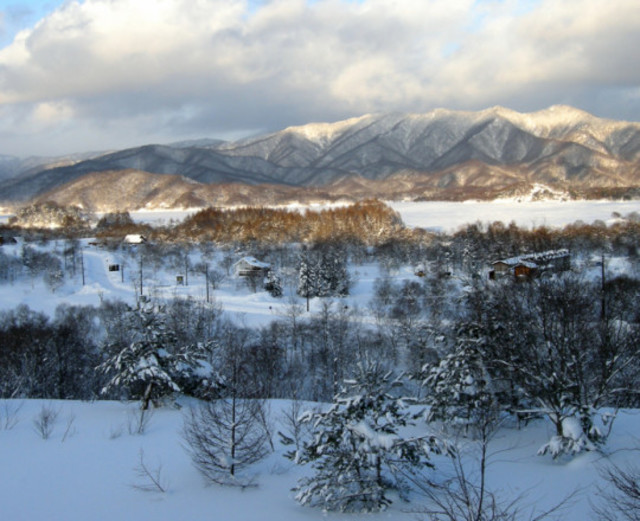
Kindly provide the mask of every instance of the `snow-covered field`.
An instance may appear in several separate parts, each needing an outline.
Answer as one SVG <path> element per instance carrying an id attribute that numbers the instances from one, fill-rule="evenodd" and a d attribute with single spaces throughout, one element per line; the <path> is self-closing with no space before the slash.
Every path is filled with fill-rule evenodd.
<path id="1" fill-rule="evenodd" d="M 283 448 L 276 442 L 276 451 L 256 466 L 258 488 L 243 490 L 205 485 L 183 448 L 181 435 L 183 411 L 168 408 L 155 411 L 144 434 L 129 434 L 129 426 L 134 406 L 115 402 L 86 403 L 28 400 L 24 401 L 0 401 L 0 419 L 4 420 L 7 410 L 17 423 L 9 430 L 0 424 L 0 488 L 2 500 L 1 519 L 15 521 L 92 521 L 133 520 L 141 521 L 212 520 L 236 521 L 259 520 L 289 521 L 298 520 L 418 520 L 427 518 L 416 513 L 424 504 L 425 499 L 416 494 L 409 503 L 398 500 L 386 511 L 378 514 L 348 515 L 331 514 L 297 505 L 290 490 L 308 469 L 296 466 L 282 456 Z M 590 502 L 597 499 L 594 494 L 599 480 L 598 469 L 606 463 L 603 455 L 596 453 L 583 454 L 570 462 L 556 462 L 535 455 L 536 449 L 548 438 L 546 423 L 540 422 L 523 430 L 503 429 L 491 444 L 493 454 L 488 475 L 490 489 L 505 498 L 524 493 L 521 506 L 539 509 L 551 506 L 572 493 L 576 494 L 557 518 L 569 521 L 589 520 Z M 608 447 L 611 461 L 624 465 L 637 454 L 626 449 L 635 446 L 640 419 L 637 413 L 622 413 Z M 149 480 L 138 477 L 136 471 L 142 453 L 144 463 L 153 471 L 158 471 L 166 492 L 145 492 L 134 487 L 149 485 Z M 59 413 L 50 438 L 44 440 L 34 427 L 34 421 L 44 406 Z M 436 469 L 432 477 L 440 479 L 449 472 L 449 462 L 443 456 L 434 458 Z M 270 403 L 271 413 L 276 427 L 287 402 Z M 467 443 L 465 460 L 471 465 L 475 463 L 473 444 Z"/>
<path id="2" fill-rule="evenodd" d="M 296 466 L 282 456 L 283 447 L 276 443 L 276 451 L 255 467 L 258 488 L 243 490 L 205 485 L 182 446 L 181 433 L 184 410 L 160 409 L 154 412 L 144 434 L 129 434 L 134 405 L 114 402 L 85 403 L 26 400 L 22 401 L 0 401 L 0 421 L 8 415 L 17 423 L 11 428 L 0 425 L 0 487 L 2 499 L 2 519 L 14 521 L 68 521 L 105 520 L 172 521 L 184 519 L 192 521 L 217 519 L 227 521 L 265 520 L 290 521 L 296 520 L 427 519 L 415 513 L 424 505 L 424 497 L 415 495 L 409 503 L 398 500 L 386 511 L 378 514 L 341 516 L 297 505 L 290 490 L 308 469 Z M 627 448 L 635 446 L 640 419 L 637 413 L 621 413 L 608 447 L 610 458 L 597 453 L 582 454 L 570 462 L 557 462 L 535 455 L 536 450 L 548 437 L 546 424 L 542 421 L 524 430 L 505 429 L 494 439 L 488 476 L 490 489 L 506 498 L 523 493 L 522 506 L 540 509 L 553 505 L 572 493 L 576 494 L 557 518 L 569 521 L 582 521 L 589 518 L 590 507 L 599 481 L 598 470 L 609 460 L 623 465 L 638 455 Z M 160 469 L 159 477 L 166 491 L 145 492 L 134 487 L 150 484 L 135 473 L 142 453 L 144 463 L 153 471 Z M 34 427 L 34 421 L 44 406 L 59 413 L 50 438 L 45 440 Z M 432 460 L 437 465 L 432 477 L 440 479 L 449 472 L 449 462 L 442 455 Z M 286 402 L 270 403 L 271 415 L 277 429 Z M 470 466 L 476 462 L 477 448 L 468 441 L 464 458 Z"/>
<path id="3" fill-rule="evenodd" d="M 499 200 L 491 202 L 472 201 L 460 203 L 454 202 L 393 202 L 389 203 L 392 208 L 399 212 L 404 222 L 409 226 L 447 232 L 452 232 L 465 225 L 479 221 L 485 224 L 498 221 L 508 224 L 513 221 L 520 227 L 530 228 L 538 226 L 561 227 L 580 220 L 586 223 L 592 223 L 597 220 L 608 222 L 612 221 L 615 212 L 623 216 L 633 212 L 640 212 L 640 200 L 630 201 L 529 201 Z"/>
<path id="4" fill-rule="evenodd" d="M 414 495 L 411 504 L 396 500 L 388 511 L 373 515 L 333 515 L 297 505 L 290 490 L 309 469 L 294 466 L 282 456 L 283 448 L 276 442 L 276 451 L 256 467 L 259 487 L 243 491 L 206 485 L 183 450 L 181 434 L 183 410 L 168 408 L 156 410 L 144 435 L 129 434 L 130 417 L 135 404 L 0 400 L 0 520 L 55 521 L 134 519 L 138 521 L 211 520 L 366 520 L 427 519 L 418 513 L 425 499 Z M 492 442 L 489 488 L 508 499 L 523 493 L 522 506 L 543 509 L 578 491 L 558 518 L 569 521 L 587 520 L 600 478 L 597 470 L 610 461 L 621 464 L 640 461 L 637 434 L 640 430 L 640 412 L 628 411 L 620 414 L 606 449 L 607 453 L 585 453 L 566 463 L 535 455 L 537 450 L 552 434 L 548 422 L 538 421 L 526 429 L 504 428 Z M 555 226 L 576 221 L 610 220 L 614 211 L 623 215 L 640 209 L 640 201 L 625 203 L 572 202 L 516 203 L 392 203 L 408 225 L 447 230 L 475 221 L 513 220 L 522 225 L 545 224 Z M 78 275 L 53 292 L 38 277 L 0 286 L 0 309 L 11 309 L 22 303 L 51 315 L 59 303 L 98 305 L 102 299 L 120 299 L 134 304 L 136 291 L 133 280 L 137 268 L 129 258 L 124 274 L 108 271 L 108 264 L 127 262 L 120 252 L 112 253 L 90 246 L 83 240 L 85 286 Z M 230 317 L 248 326 L 262 325 L 287 313 L 292 288 L 285 288 L 285 298 L 275 300 L 265 292 L 254 293 L 228 276 L 213 295 Z M 162 270 L 147 273 L 145 293 L 161 297 L 186 296 L 202 299 L 205 294 L 204 281 L 196 274 L 190 275 L 188 287 L 176 285 L 176 271 Z M 379 271 L 376 264 L 351 267 L 355 284 L 344 304 L 365 313 Z M 148 484 L 135 475 L 141 452 L 148 467 L 160 470 L 166 492 L 143 492 L 132 486 Z M 45 441 L 37 432 L 33 422 L 44 406 L 60 412 L 51 437 Z M 134 218 L 146 221 L 180 219 L 179 213 L 134 213 Z M 279 401 L 269 404 L 276 431 L 287 402 Z M 434 476 L 441 480 L 451 467 L 449 461 L 438 456 Z M 475 463 L 473 443 L 467 442 L 466 462 Z M 394 275 L 400 278 L 413 276 L 408 266 Z M 5 253 L 19 254 L 19 246 L 3 246 Z M 320 309 L 320 299 L 311 299 L 311 311 Z"/>

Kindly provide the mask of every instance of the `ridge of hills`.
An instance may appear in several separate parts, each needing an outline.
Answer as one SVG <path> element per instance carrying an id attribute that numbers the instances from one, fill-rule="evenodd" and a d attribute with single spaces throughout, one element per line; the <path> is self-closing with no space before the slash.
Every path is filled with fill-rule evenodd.
<path id="1" fill-rule="evenodd" d="M 610 197 L 635 196 L 640 186 L 640 123 L 602 119 L 572 107 L 554 106 L 540 111 L 524 114 L 498 106 L 474 113 L 441 109 L 422 114 L 391 114 L 367 115 L 333 123 L 315 123 L 232 142 L 201 140 L 165 145 L 149 145 L 119 151 L 37 161 L 33 159 L 24 161 L 8 156 L 0 156 L 0 198 L 5 206 L 48 200 L 98 211 L 122 209 L 301 202 L 372 197 L 421 200 L 444 200 L 485 199 L 529 193 L 534 186 L 548 186 L 550 192 L 566 192 L 568 197 Z"/>

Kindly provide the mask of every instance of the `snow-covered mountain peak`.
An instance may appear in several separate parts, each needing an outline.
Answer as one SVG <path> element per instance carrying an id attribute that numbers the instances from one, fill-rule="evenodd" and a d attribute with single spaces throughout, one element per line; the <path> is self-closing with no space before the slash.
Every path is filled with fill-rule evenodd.
<path id="1" fill-rule="evenodd" d="M 312 123 L 300 126 L 295 126 L 289 127 L 284 130 L 285 133 L 296 134 L 302 136 L 310 141 L 317 142 L 324 142 L 329 141 L 335 136 L 366 119 L 370 119 L 372 115 L 363 115 L 365 116 L 356 117 L 332 123 L 320 122 L 322 123 Z"/>
<path id="2" fill-rule="evenodd" d="M 550 107 L 533 113 L 522 115 L 550 126 L 555 126 L 582 123 L 590 123 L 600 119 L 587 112 L 568 105 L 554 105 Z"/>
<path id="3" fill-rule="evenodd" d="M 574 140 L 581 142 L 591 139 L 602 141 L 606 140 L 608 135 L 616 129 L 630 124 L 629 123 L 599 118 L 587 112 L 568 105 L 554 105 L 545 109 L 528 113 L 522 113 L 501 107 L 494 107 L 478 113 L 488 116 L 498 117 L 506 120 L 523 130 L 537 137 L 566 139 L 569 135 L 574 135 Z"/>
<path id="4" fill-rule="evenodd" d="M 507 119 L 509 119 L 520 116 L 521 114 L 513 110 L 503 106 L 499 105 L 494 105 L 496 106 L 491 107 L 480 112 L 481 115 L 485 115 L 498 116 Z"/>

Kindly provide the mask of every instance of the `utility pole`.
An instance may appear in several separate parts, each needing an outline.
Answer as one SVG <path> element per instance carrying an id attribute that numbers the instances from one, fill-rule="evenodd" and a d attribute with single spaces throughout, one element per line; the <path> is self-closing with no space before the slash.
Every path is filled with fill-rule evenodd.
<path id="1" fill-rule="evenodd" d="M 601 318 L 603 321 L 606 317 L 606 311 L 605 290 L 606 283 L 605 274 L 605 255 L 603 250 L 601 257 Z"/>
<path id="2" fill-rule="evenodd" d="M 205 263 L 205 275 L 206 295 L 206 302 L 208 303 L 210 302 L 209 287 L 208 267 L 208 264 Z"/>
<path id="3" fill-rule="evenodd" d="M 82 284 L 84 287 L 85 283 L 85 279 L 84 262 L 83 257 L 84 259 L 82 247 L 80 250 L 81 272 L 82 270 Z"/>
<path id="4" fill-rule="evenodd" d="M 305 252 L 305 267 L 306 271 L 305 282 L 306 304 L 306 311 L 309 312 L 310 307 L 309 287 L 310 269 L 309 264 L 308 249 L 306 245 L 304 246 Z"/>

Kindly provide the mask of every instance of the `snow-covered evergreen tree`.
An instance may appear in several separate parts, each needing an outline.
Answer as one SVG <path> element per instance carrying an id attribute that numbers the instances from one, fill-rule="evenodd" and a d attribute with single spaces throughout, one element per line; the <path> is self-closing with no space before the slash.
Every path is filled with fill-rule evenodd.
<path id="1" fill-rule="evenodd" d="M 347 269 L 347 259 L 345 254 L 335 247 L 323 247 L 318 249 L 304 251 L 300 256 L 299 265 L 298 294 L 303 297 L 345 296 L 349 294 L 350 279 Z"/>
<path id="2" fill-rule="evenodd" d="M 113 388 L 122 388 L 127 390 L 129 398 L 141 400 L 142 410 L 148 409 L 149 402 L 182 390 L 175 380 L 185 377 L 186 372 L 197 373 L 196 367 L 203 367 L 204 353 L 189 347 L 179 349 L 175 345 L 175 336 L 166 326 L 166 321 L 162 311 L 154 306 L 139 307 L 128 315 L 128 319 L 133 341 L 105 361 L 99 368 L 112 377 L 102 390 L 103 395 Z"/>
<path id="3" fill-rule="evenodd" d="M 316 296 L 314 285 L 315 281 L 314 279 L 313 270 L 308 253 L 306 252 L 299 257 L 298 280 L 297 294 L 301 296 L 310 298 Z"/>
<path id="4" fill-rule="evenodd" d="M 498 394 L 486 364 L 484 348 L 486 340 L 481 327 L 475 324 L 465 324 L 457 332 L 457 343 L 453 351 L 436 364 L 426 364 L 423 370 L 424 378 L 423 384 L 427 389 L 426 402 L 429 406 L 427 421 L 442 421 L 446 426 L 463 427 L 467 431 L 478 423 L 481 419 L 486 417 L 487 411 L 499 409 Z"/>
<path id="5" fill-rule="evenodd" d="M 343 389 L 336 395 L 330 408 L 323 412 L 309 412 L 302 416 L 301 421 L 312 426 L 313 436 L 300 450 L 291 452 L 286 455 L 301 465 L 311 463 L 315 474 L 299 481 L 296 498 L 301 504 L 322 507 L 328 510 L 349 511 L 376 511 L 386 508 L 391 502 L 389 491 L 393 489 L 402 495 L 408 485 L 401 478 L 408 473 L 418 473 L 432 466 L 428 454 L 441 451 L 442 446 L 438 440 L 431 436 L 404 438 L 400 429 L 410 423 L 407 401 L 392 394 L 393 388 L 400 386 L 400 380 L 375 363 L 359 364 L 357 378 L 345 382 Z"/>
<path id="6" fill-rule="evenodd" d="M 225 379 L 211 363 L 211 359 L 218 347 L 214 341 L 204 343 L 198 343 L 182 347 L 169 358 L 166 369 L 183 394 L 206 400 L 218 398 L 227 385 Z"/>
<path id="7" fill-rule="evenodd" d="M 272 297 L 276 298 L 281 297 L 283 292 L 282 287 L 282 283 L 280 278 L 274 270 L 270 270 L 266 276 L 264 284 L 264 288 Z"/>
<path id="8" fill-rule="evenodd" d="M 332 247 L 327 249 L 322 256 L 322 276 L 324 280 L 324 286 L 326 287 L 327 295 L 343 297 L 349 295 L 349 290 L 350 280 L 347 268 L 347 260 L 346 255 L 336 247 Z"/>

